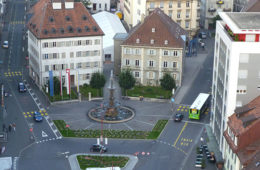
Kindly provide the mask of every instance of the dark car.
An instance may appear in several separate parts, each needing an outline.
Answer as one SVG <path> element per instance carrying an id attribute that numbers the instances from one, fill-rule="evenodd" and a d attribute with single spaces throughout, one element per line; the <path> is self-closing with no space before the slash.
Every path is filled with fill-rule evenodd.
<path id="1" fill-rule="evenodd" d="M 42 114 L 36 111 L 34 113 L 34 120 L 37 122 L 41 122 L 43 120 L 43 116 L 41 115 Z"/>
<path id="2" fill-rule="evenodd" d="M 206 39 L 207 38 L 207 34 L 204 32 L 200 32 L 199 34 L 199 38 Z"/>
<path id="3" fill-rule="evenodd" d="M 176 122 L 180 122 L 183 118 L 184 117 L 183 114 L 178 113 L 176 114 L 175 115 L 174 121 Z"/>
<path id="4" fill-rule="evenodd" d="M 21 92 L 26 92 L 26 88 L 24 84 L 25 83 L 20 82 L 19 84 L 18 82 L 18 91 Z"/>
<path id="5" fill-rule="evenodd" d="M 107 152 L 107 148 L 105 146 L 98 144 L 93 144 L 90 149 L 91 152 Z"/>

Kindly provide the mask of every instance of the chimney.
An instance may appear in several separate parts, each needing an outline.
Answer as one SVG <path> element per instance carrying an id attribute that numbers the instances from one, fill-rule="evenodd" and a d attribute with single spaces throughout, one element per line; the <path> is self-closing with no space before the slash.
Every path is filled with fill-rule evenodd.
<path id="1" fill-rule="evenodd" d="M 61 0 L 52 0 L 52 5 L 53 9 L 62 9 L 61 4 Z"/>
<path id="2" fill-rule="evenodd" d="M 65 9 L 73 9 L 74 7 L 74 0 L 65 0 Z"/>

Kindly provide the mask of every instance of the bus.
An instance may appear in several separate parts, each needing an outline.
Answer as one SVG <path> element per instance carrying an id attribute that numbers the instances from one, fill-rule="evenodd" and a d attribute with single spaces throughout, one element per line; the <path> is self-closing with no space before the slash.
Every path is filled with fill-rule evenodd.
<path id="1" fill-rule="evenodd" d="M 210 102 L 210 94 L 204 93 L 200 93 L 195 100 L 191 106 L 190 105 L 189 112 L 189 118 L 191 119 L 195 119 L 199 120 L 201 115 L 202 114 L 206 111 L 209 106 Z"/>

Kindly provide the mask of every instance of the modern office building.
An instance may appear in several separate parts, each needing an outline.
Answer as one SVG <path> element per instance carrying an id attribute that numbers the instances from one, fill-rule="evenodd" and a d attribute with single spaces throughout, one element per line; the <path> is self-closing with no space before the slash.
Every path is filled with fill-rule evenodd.
<path id="1" fill-rule="evenodd" d="M 183 66 L 185 51 L 185 41 L 187 37 L 187 32 L 183 29 L 159 8 L 156 8 L 149 16 L 145 18 L 143 22 L 136 26 L 126 39 L 121 46 L 122 47 L 121 64 L 121 69 L 125 69 L 129 68 L 134 74 L 134 76 L 139 84 L 146 85 L 158 86 L 160 84 L 160 80 L 166 72 L 167 73 L 171 74 L 175 80 L 177 86 L 180 86 L 182 81 Z"/>
<path id="2" fill-rule="evenodd" d="M 40 88 L 45 85 L 46 85 L 49 79 L 49 71 L 53 71 L 53 76 L 58 78 L 61 74 L 64 80 L 67 68 L 70 70 L 70 81 L 71 86 L 80 84 L 89 83 L 92 72 L 102 72 L 103 64 L 102 60 L 103 54 L 103 32 L 87 10 L 84 5 L 80 2 L 67 1 L 63 2 L 60 0 L 51 1 L 41 0 L 33 7 L 33 15 L 27 24 L 28 30 L 28 42 L 29 64 L 29 74 L 35 81 Z"/>
<path id="3" fill-rule="evenodd" d="M 230 13 L 220 12 L 219 14 L 222 20 L 217 22 L 215 40 L 215 45 L 213 73 L 212 91 L 211 122 L 211 126 L 219 146 L 220 151 L 224 151 L 225 147 L 225 140 L 223 134 L 227 126 L 228 117 L 232 115 L 237 107 L 241 107 L 260 95 L 260 69 L 259 65 L 260 61 L 260 43 L 259 39 L 260 35 L 260 13 L 246 13 L 248 12 Z M 224 152 L 222 152 L 223 158 L 224 156 Z"/>

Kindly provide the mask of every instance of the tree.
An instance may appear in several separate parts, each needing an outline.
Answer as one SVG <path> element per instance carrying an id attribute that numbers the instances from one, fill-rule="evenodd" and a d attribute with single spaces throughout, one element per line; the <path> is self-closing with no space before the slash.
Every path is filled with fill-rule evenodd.
<path id="1" fill-rule="evenodd" d="M 164 74 L 164 75 L 162 79 L 160 79 L 160 84 L 163 89 L 168 90 L 172 90 L 174 88 L 175 90 L 176 86 L 175 81 L 172 76 L 168 73 Z"/>
<path id="2" fill-rule="evenodd" d="M 216 28 L 216 24 L 217 20 L 221 20 L 220 16 L 218 15 L 214 17 L 213 20 L 212 26 L 215 30 Z"/>
<path id="3" fill-rule="evenodd" d="M 97 73 L 93 73 L 91 77 L 90 84 L 91 87 L 97 89 L 97 90 L 101 90 L 104 86 L 106 81 L 105 78 L 104 74 L 103 74 L 99 72 L 95 72 Z"/>
<path id="4" fill-rule="evenodd" d="M 92 3 L 88 0 L 80 0 L 87 9 L 88 9 L 91 4 Z"/>
<path id="5" fill-rule="evenodd" d="M 122 70 L 122 71 L 119 75 L 119 83 L 120 87 L 124 89 L 125 91 L 126 96 L 127 94 L 127 90 L 132 88 L 133 87 L 134 87 L 136 81 L 130 70 L 131 69 L 125 69 L 127 70 Z"/>

